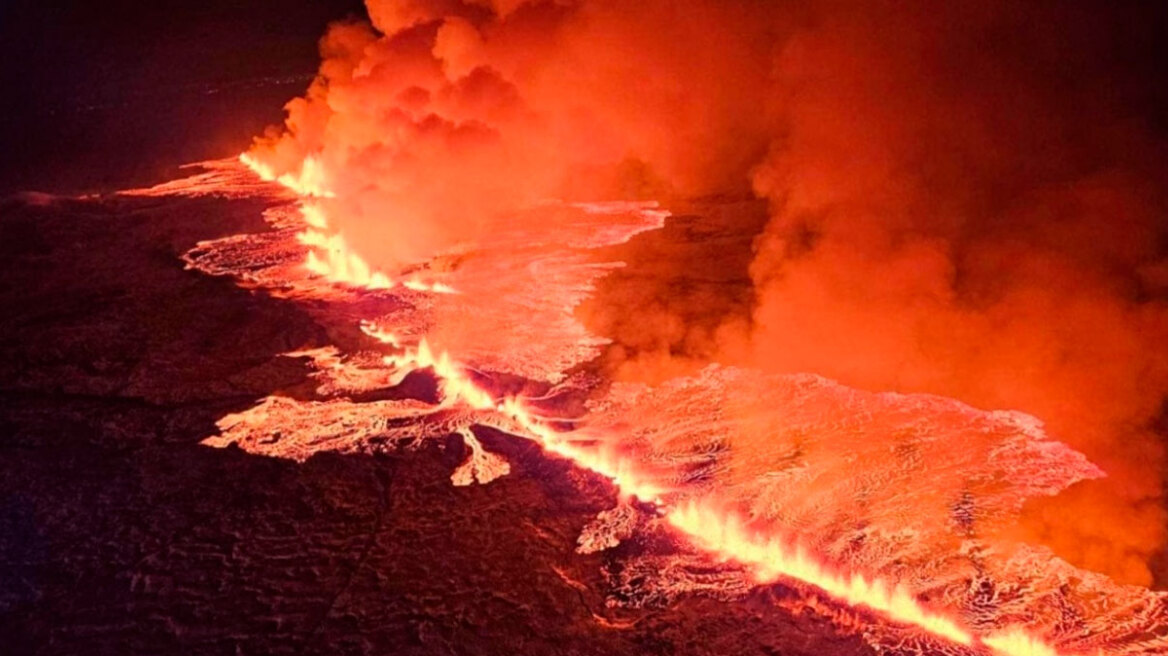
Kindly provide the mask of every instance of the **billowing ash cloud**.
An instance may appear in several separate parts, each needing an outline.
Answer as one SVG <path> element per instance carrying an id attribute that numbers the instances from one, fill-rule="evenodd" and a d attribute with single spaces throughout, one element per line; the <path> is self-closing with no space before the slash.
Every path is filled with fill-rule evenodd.
<path id="1" fill-rule="evenodd" d="M 723 330 L 678 331 L 679 319 L 703 312 L 667 285 L 653 290 L 663 310 L 639 325 L 621 324 L 628 340 L 665 344 L 671 355 L 711 357 L 777 371 L 810 371 L 867 389 L 939 392 L 982 407 L 1022 409 L 1043 419 L 1054 436 L 1081 450 L 1111 475 L 1028 508 L 1021 536 L 1042 541 L 1073 562 L 1134 582 L 1151 582 L 1147 561 L 1164 543 L 1163 443 L 1154 430 L 1168 385 L 1168 277 L 1164 140 L 1158 114 L 1165 97 L 1150 63 L 1164 25 L 1144 7 L 1058 3 L 829 1 L 813 3 L 674 1 L 368 0 L 370 21 L 335 24 L 322 41 L 321 74 L 304 98 L 290 102 L 287 126 L 257 143 L 255 154 L 279 171 L 296 170 L 311 155 L 336 196 L 323 202 L 331 224 L 368 260 L 387 269 L 412 265 L 521 219 L 514 211 L 546 198 L 658 197 L 665 200 L 751 191 L 769 203 L 770 221 L 753 243 L 753 304 L 721 303 Z M 671 371 L 668 357 L 650 362 Z M 648 361 L 628 365 L 643 373 Z"/>
<path id="2" fill-rule="evenodd" d="M 757 9 L 724 9 L 721 3 L 626 2 L 542 3 L 369 2 L 371 23 L 334 24 L 320 44 L 325 63 L 307 96 L 288 105 L 287 133 L 260 142 L 258 154 L 278 169 L 295 171 L 308 154 L 319 160 L 337 197 L 326 210 L 331 220 L 372 264 L 390 267 L 411 264 L 516 219 L 508 211 L 549 198 L 597 198 L 709 192 L 731 185 L 748 188 L 747 170 L 762 154 L 767 132 L 757 111 L 769 66 L 770 40 Z"/>
<path id="3" fill-rule="evenodd" d="M 1016 8 L 1007 3 L 957 3 L 950 6 L 862 3 L 825 11 L 789 42 L 775 60 L 775 94 L 784 133 L 754 172 L 755 189 L 772 202 L 772 221 L 758 240 L 752 271 L 757 297 L 750 350 L 755 359 L 777 369 L 814 371 L 865 388 L 919 390 L 950 395 L 980 407 L 1024 409 L 1046 421 L 1049 433 L 1079 449 L 1110 474 L 1029 508 L 1024 529 L 1072 561 L 1134 582 L 1151 582 L 1146 560 L 1164 541 L 1163 436 L 1152 431 L 1168 387 L 1168 260 L 1164 260 L 1168 223 L 1163 140 L 1146 121 L 1146 72 L 1137 70 L 1155 37 L 1144 17 L 1099 7 L 1079 11 L 1062 5 Z"/>

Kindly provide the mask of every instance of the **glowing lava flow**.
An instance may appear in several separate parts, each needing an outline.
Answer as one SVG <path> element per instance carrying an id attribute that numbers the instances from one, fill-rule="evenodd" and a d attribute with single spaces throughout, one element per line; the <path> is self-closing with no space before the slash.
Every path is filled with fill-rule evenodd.
<path id="1" fill-rule="evenodd" d="M 361 330 L 376 341 L 402 350 L 383 358 L 384 363 L 399 371 L 398 381 L 413 370 L 428 369 L 438 378 L 443 406 L 461 404 L 489 415 L 482 422 L 538 443 L 545 451 L 563 456 L 579 466 L 609 478 L 625 494 L 656 505 L 662 518 L 699 548 L 744 565 L 761 584 L 785 577 L 806 583 L 849 605 L 866 607 L 898 623 L 909 625 L 954 643 L 1009 656 L 1059 656 L 1056 650 L 1017 627 L 984 637 L 973 634 L 953 618 L 926 608 L 907 589 L 881 580 L 833 572 L 831 567 L 794 543 L 752 531 L 738 515 L 711 502 L 689 499 L 670 504 L 669 487 L 638 463 L 609 447 L 610 441 L 588 439 L 582 432 L 562 433 L 541 420 L 517 398 L 498 399 L 478 384 L 446 353 L 435 354 L 423 338 L 415 348 L 403 348 L 396 336 L 372 323 L 362 321 Z M 299 176 L 277 175 L 268 167 L 245 154 L 239 159 L 265 180 L 278 182 L 302 197 L 301 213 L 308 227 L 299 240 L 310 248 L 307 264 L 309 270 L 332 281 L 371 288 L 390 288 L 395 282 L 373 270 L 360 257 L 350 251 L 339 234 L 326 235 L 328 223 L 322 211 L 311 199 L 330 197 L 315 159 L 306 160 Z M 454 473 L 457 484 L 488 480 L 506 471 L 485 466 L 475 469 L 485 452 L 469 430 L 463 436 L 472 452 L 471 469 Z M 437 285 L 411 281 L 401 283 L 408 288 L 425 291 L 452 291 Z"/>
<path id="2" fill-rule="evenodd" d="M 335 233 L 330 235 L 318 230 L 309 228 L 298 234 L 299 241 L 310 248 L 304 266 L 313 273 L 334 282 L 372 289 L 388 289 L 394 286 L 392 281 L 383 273 L 372 269 L 367 262 L 348 247 L 341 234 Z M 304 211 L 310 206 L 301 207 L 302 216 L 308 216 L 309 212 Z M 317 254 L 322 253 L 323 257 Z"/>
<path id="3" fill-rule="evenodd" d="M 299 241 L 309 248 L 304 265 L 309 271 L 334 283 L 370 289 L 391 289 L 397 284 L 384 273 L 376 270 L 366 260 L 350 248 L 340 233 L 332 232 L 323 209 L 314 199 L 336 197 L 327 186 L 322 166 L 314 157 L 305 158 L 298 175 L 287 173 L 277 175 L 271 167 L 243 152 L 238 160 L 265 181 L 278 183 L 301 197 L 300 213 L 307 227 L 297 235 Z M 454 289 L 440 282 L 427 283 L 415 278 L 400 281 L 402 285 L 410 290 L 443 293 L 455 293 Z"/>
<path id="4" fill-rule="evenodd" d="M 438 377 L 444 405 L 461 402 L 474 409 L 498 412 L 515 424 L 514 434 L 536 441 L 547 451 L 568 458 L 578 465 L 612 480 L 624 494 L 632 495 L 641 500 L 660 505 L 664 488 L 639 475 L 631 460 L 605 448 L 580 446 L 577 440 L 565 439 L 565 435 L 544 424 L 516 398 L 496 400 L 491 393 L 476 384 L 445 352 L 436 356 L 423 338 L 416 349 L 406 348 L 402 354 L 385 356 L 384 363 L 406 372 L 419 369 L 430 369 Z M 388 344 L 396 344 L 396 338 L 367 322 L 361 329 L 368 335 Z"/>
<path id="5" fill-rule="evenodd" d="M 277 175 L 271 167 L 246 153 L 242 153 L 239 157 L 239 161 L 253 171 L 263 180 L 278 183 L 302 197 L 318 197 L 329 198 L 335 195 L 327 189 L 324 180 L 323 169 L 317 160 L 310 156 L 303 161 L 299 175 L 289 173 Z"/>
<path id="6" fill-rule="evenodd" d="M 951 619 L 930 612 L 923 608 L 909 592 L 900 587 L 890 587 L 885 582 L 854 575 L 847 577 L 833 574 L 812 556 L 797 546 L 792 547 L 776 539 L 751 533 L 740 518 L 732 512 L 720 512 L 710 505 L 691 501 L 673 509 L 665 516 L 669 523 L 693 538 L 699 546 L 753 568 L 756 578 L 763 583 L 785 576 L 813 584 L 832 596 L 854 605 L 863 605 L 899 621 L 921 627 L 927 631 L 964 645 L 972 645 L 975 638 Z"/>
<path id="7" fill-rule="evenodd" d="M 982 641 L 992 649 L 1000 653 L 1012 656 L 1059 656 L 1058 651 L 1029 635 L 1025 631 L 1016 628 L 984 637 Z"/>
<path id="8" fill-rule="evenodd" d="M 655 482 L 626 457 L 595 447 L 592 440 L 573 440 L 540 421 L 517 398 L 495 399 L 490 392 L 477 385 L 446 353 L 435 354 L 423 339 L 416 349 L 405 349 L 402 354 L 385 356 L 385 364 L 404 370 L 429 369 L 438 377 L 444 404 L 464 403 L 474 409 L 498 411 L 516 424 L 513 434 L 535 441 L 546 451 L 560 455 L 589 470 L 609 478 L 623 493 L 654 504 L 667 522 L 702 549 L 747 566 L 760 584 L 786 577 L 814 586 L 849 605 L 866 607 L 897 622 L 914 626 L 931 634 L 965 646 L 986 648 L 1006 656 L 1059 656 L 1055 649 L 1017 628 L 979 638 L 962 627 L 956 620 L 925 608 L 908 590 L 881 580 L 836 573 L 801 547 L 753 531 L 733 512 L 719 508 L 714 504 L 691 500 L 672 505 L 665 500 L 669 489 Z M 362 331 L 381 342 L 397 346 L 396 338 L 371 323 L 362 323 Z M 475 441 L 471 448 L 482 449 Z"/>

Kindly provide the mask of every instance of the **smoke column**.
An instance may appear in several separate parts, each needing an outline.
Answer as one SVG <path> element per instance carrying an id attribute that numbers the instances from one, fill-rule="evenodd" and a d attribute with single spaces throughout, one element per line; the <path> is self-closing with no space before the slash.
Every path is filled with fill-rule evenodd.
<path id="1" fill-rule="evenodd" d="M 976 2 L 914 8 L 888 2 L 828 9 L 787 44 L 776 60 L 775 93 L 786 134 L 754 172 L 755 189 L 771 202 L 772 220 L 760 238 L 751 271 L 757 294 L 750 348 L 752 360 L 783 371 L 813 371 L 860 387 L 941 393 L 984 408 L 1019 408 L 1042 418 L 1053 436 L 1079 449 L 1109 474 L 1106 479 L 1082 483 L 1058 497 L 1030 505 L 1024 520 L 1024 536 L 1048 544 L 1070 561 L 1133 583 L 1150 584 L 1147 560 L 1164 542 L 1163 437 L 1153 431 L 1168 384 L 1168 332 L 1163 141 L 1148 123 L 1147 73 L 1136 68 L 1155 34 L 1135 11 L 1041 5 L 1023 9 Z"/>
<path id="2" fill-rule="evenodd" d="M 259 141 L 255 154 L 279 172 L 295 171 L 310 154 L 319 163 L 336 198 L 325 207 L 330 219 L 375 266 L 398 267 L 413 264 L 518 220 L 512 211 L 549 198 L 596 199 L 707 193 L 729 186 L 749 189 L 748 171 L 766 149 L 764 118 L 746 109 L 758 105 L 769 67 L 770 30 L 757 27 L 764 15 L 747 6 L 727 8 L 718 3 L 506 3 L 491 7 L 474 3 L 369 2 L 371 23 L 334 24 L 320 44 L 324 62 L 306 97 L 289 103 L 286 131 Z"/>

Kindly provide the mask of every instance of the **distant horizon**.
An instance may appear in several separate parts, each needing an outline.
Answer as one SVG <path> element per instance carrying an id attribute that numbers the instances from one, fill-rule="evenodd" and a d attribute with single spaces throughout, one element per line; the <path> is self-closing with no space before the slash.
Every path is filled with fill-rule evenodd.
<path id="1" fill-rule="evenodd" d="M 146 3 L 129 0 L 101 3 L 72 0 L 49 3 L 15 0 L 0 5 L 0 114 L 0 190 L 0 194 L 26 190 L 65 194 L 104 192 L 156 182 L 174 174 L 178 165 L 241 152 L 265 126 L 281 122 L 284 102 L 306 89 L 320 63 L 316 43 L 328 23 L 363 11 L 362 3 L 349 0 L 292 3 L 267 0 L 242 4 L 221 0 Z"/>

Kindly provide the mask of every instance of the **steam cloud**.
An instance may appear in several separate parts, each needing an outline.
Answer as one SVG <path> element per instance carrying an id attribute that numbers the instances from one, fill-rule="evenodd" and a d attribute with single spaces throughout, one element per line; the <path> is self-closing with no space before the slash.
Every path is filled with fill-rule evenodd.
<path id="1" fill-rule="evenodd" d="M 777 371 L 811 371 L 868 389 L 937 392 L 983 407 L 1020 409 L 1044 419 L 1053 435 L 1081 450 L 1110 474 L 1028 507 L 1018 537 L 1043 542 L 1074 563 L 1135 583 L 1152 583 L 1149 560 L 1165 542 L 1163 436 L 1155 432 L 1168 386 L 1168 231 L 1161 88 L 1148 64 L 1164 24 L 1142 6 L 994 2 L 916 3 L 841 1 L 810 3 L 677 1 L 368 0 L 370 21 L 334 24 L 323 39 L 320 75 L 305 97 L 289 103 L 287 124 L 257 142 L 254 153 L 280 171 L 296 170 L 307 155 L 315 158 L 337 197 L 323 201 L 331 224 L 372 263 L 385 268 L 409 267 L 522 219 L 514 211 L 546 198 L 656 197 L 666 200 L 753 192 L 771 208 L 749 266 L 752 303 L 680 294 L 664 284 L 653 289 L 659 316 L 621 325 L 620 340 L 661 346 L 663 352 L 623 363 L 633 370 L 675 370 L 677 360 L 714 358 Z M 684 326 L 702 312 L 721 315 L 695 333 Z M 613 295 L 611 314 L 643 309 L 644 293 L 630 309 Z"/>
<path id="2" fill-rule="evenodd" d="M 274 133 L 257 145 L 260 156 L 279 170 L 293 170 L 310 154 L 318 160 L 337 199 L 328 203 L 328 216 L 372 263 L 388 267 L 409 266 L 518 218 L 508 212 L 551 197 L 612 198 L 664 193 L 702 194 L 728 186 L 749 187 L 747 172 L 764 151 L 766 128 L 746 108 L 756 105 L 769 67 L 767 32 L 751 29 L 762 17 L 746 7 L 729 11 L 715 3 L 690 3 L 684 9 L 674 3 L 487 3 L 370 1 L 371 26 L 357 21 L 334 25 L 320 43 L 324 64 L 306 97 L 289 103 L 286 134 Z"/>

